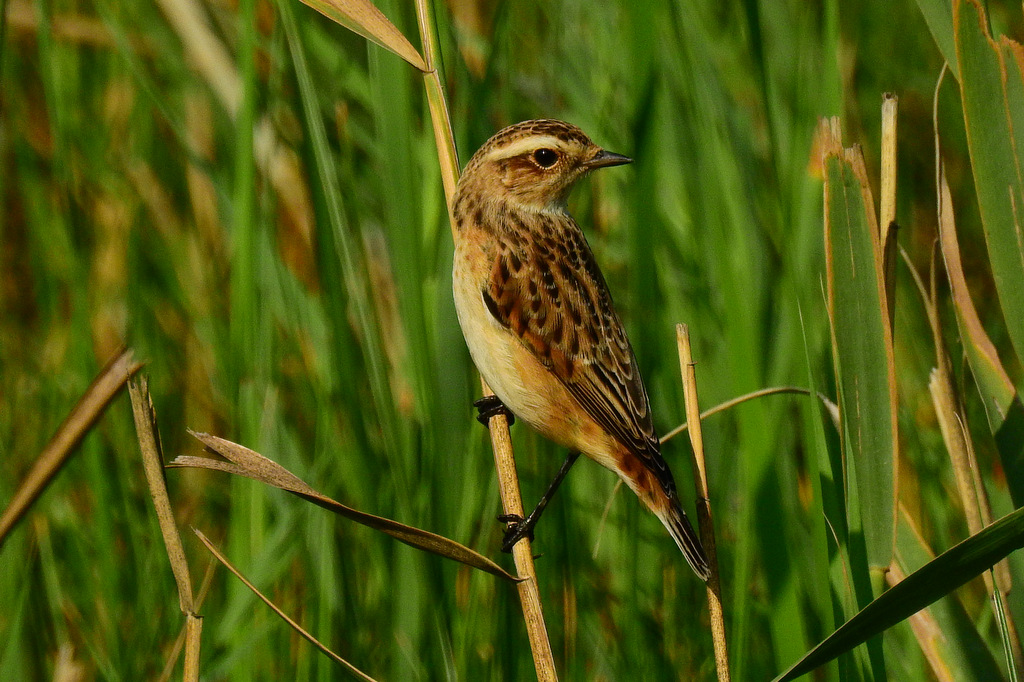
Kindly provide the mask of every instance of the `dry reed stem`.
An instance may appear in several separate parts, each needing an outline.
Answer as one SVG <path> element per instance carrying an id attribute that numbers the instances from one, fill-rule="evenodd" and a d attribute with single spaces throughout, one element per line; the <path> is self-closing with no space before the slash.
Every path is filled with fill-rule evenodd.
<path id="1" fill-rule="evenodd" d="M 144 470 L 179 596 L 179 607 L 186 618 L 186 636 L 183 678 L 184 682 L 199 682 L 199 659 L 201 643 L 202 617 L 197 614 L 192 590 L 191 577 L 169 499 L 164 474 L 162 452 L 156 420 L 156 415 L 148 388 L 148 381 L 144 376 L 139 383 L 129 381 L 129 391 Z"/>
<path id="2" fill-rule="evenodd" d="M 936 367 L 931 371 L 928 385 L 943 439 L 949 453 L 955 480 L 964 510 L 968 531 L 972 535 L 979 533 L 986 525 L 982 518 L 981 505 L 988 506 L 987 501 L 979 498 L 971 471 L 974 463 L 969 451 L 970 445 L 963 432 L 959 406 L 949 374 L 941 368 Z M 987 571 L 983 576 L 990 594 L 992 589 L 991 576 Z"/>
<path id="3" fill-rule="evenodd" d="M 132 375 L 142 367 L 142 363 L 135 363 L 132 349 L 124 348 L 100 372 L 56 431 L 38 457 L 0 517 L 0 548 L 12 529 L 20 520 L 68 460 L 82 440 Z"/>
<path id="4" fill-rule="evenodd" d="M 439 49 L 436 38 L 436 27 L 433 21 L 433 15 L 426 0 L 416 0 L 416 6 L 419 29 L 424 50 L 424 59 L 426 68 L 423 72 L 424 82 L 440 166 L 444 191 L 449 214 L 449 221 L 454 237 L 455 231 L 455 222 L 452 215 L 453 201 L 459 176 L 459 165 L 446 98 L 440 74 L 436 66 L 439 59 Z"/>
<path id="5" fill-rule="evenodd" d="M 532 544 L 529 537 L 524 537 L 511 548 L 519 578 L 518 589 L 538 679 L 545 682 L 558 679 L 544 619 L 532 551 Z M 504 513 L 525 517 L 507 420 L 504 415 L 496 415 L 489 420 L 489 428 Z M 485 381 L 481 378 L 484 396 L 492 393 Z"/>
<path id="6" fill-rule="evenodd" d="M 185 625 L 181 629 L 171 648 L 163 670 L 155 682 L 165 682 L 170 679 L 179 656 L 188 639 L 191 635 L 190 630 L 190 624 L 187 619 Z M 215 558 L 211 556 L 195 599 L 194 609 L 198 612 L 202 607 L 211 588 L 215 570 L 219 563 Z"/>
<path id="7" fill-rule="evenodd" d="M 363 0 L 304 0 L 311 6 L 333 19 L 352 30 L 371 39 L 404 58 L 411 64 L 422 71 L 438 156 L 451 229 L 455 230 L 452 214 L 453 199 L 458 183 L 459 167 L 443 85 L 437 67 L 439 50 L 430 6 L 427 0 L 416 0 L 417 19 L 424 55 L 417 54 L 382 13 L 371 11 Z M 513 554 L 519 576 L 524 579 L 518 586 L 538 677 L 543 680 L 557 679 L 540 603 L 530 542 L 525 538 L 514 547 Z M 502 417 L 491 419 L 489 426 L 501 493 L 506 513 L 523 513 L 507 421 Z M 189 1 L 185 0 L 158 0 L 163 3 Z M 491 393 L 482 380 L 485 395 Z M 369 26 L 366 17 L 372 19 Z"/>
<path id="8" fill-rule="evenodd" d="M 424 72 L 425 85 L 433 126 L 451 227 L 454 237 L 456 224 L 452 218 L 453 201 L 459 177 L 459 165 L 441 79 L 436 67 L 438 51 L 431 10 L 427 0 L 416 0 L 417 15 L 427 69 Z M 518 575 L 524 580 L 517 585 L 538 680 L 545 681 L 558 680 L 543 614 L 532 551 L 532 544 L 528 536 L 515 544 L 512 553 Z M 506 514 L 524 515 L 517 473 L 507 419 L 500 415 L 490 419 L 488 424 L 503 507 Z M 481 376 L 481 383 L 484 396 L 492 393 Z"/>
<path id="9" fill-rule="evenodd" d="M 881 243 L 886 244 L 896 218 L 897 158 L 897 125 L 898 99 L 893 93 L 884 93 L 883 98 L 882 112 L 881 169 L 881 192 L 880 219 L 879 223 Z"/>
<path id="10" fill-rule="evenodd" d="M 898 98 L 891 93 L 885 93 L 883 97 L 882 114 L 880 218 L 879 222 L 880 242 L 882 248 L 884 287 L 888 301 L 889 323 L 890 329 L 893 324 L 895 305 L 894 293 L 895 277 L 896 249 L 897 136 Z"/>
<path id="11" fill-rule="evenodd" d="M 179 607 L 184 614 L 192 613 L 194 606 L 190 573 L 170 503 L 163 471 L 162 450 L 156 425 L 156 417 L 149 392 L 147 378 L 143 377 L 137 384 L 133 381 L 129 382 L 129 391 L 145 474 L 179 594 Z"/>
<path id="12" fill-rule="evenodd" d="M 687 325 L 677 324 L 677 336 L 688 428 L 694 455 L 693 463 L 695 487 L 697 495 L 696 506 L 701 539 L 707 555 L 710 568 L 710 577 L 706 586 L 709 611 L 714 646 L 717 675 L 720 682 L 728 682 L 730 678 L 727 644 L 721 593 L 721 586 L 713 522 L 708 491 L 703 443 L 696 383 L 695 365 L 693 361 Z"/>
<path id="13" fill-rule="evenodd" d="M 186 616 L 186 629 L 185 656 L 183 670 L 183 682 L 197 682 L 199 678 L 199 670 L 203 617 L 189 612 Z"/>
<path id="14" fill-rule="evenodd" d="M 970 535 L 977 534 L 993 521 L 987 493 L 981 483 L 973 445 L 966 431 L 964 409 L 956 394 L 949 372 L 935 367 L 931 372 L 929 387 L 943 439 L 949 454 Z M 1009 592 L 1011 581 L 1008 561 L 1003 559 L 981 575 L 990 598 L 998 590 L 1005 603 Z M 1015 659 L 1021 660 L 1024 655 L 1014 619 L 1009 611 L 1004 611 L 1004 618 L 1008 638 Z M 997 608 L 993 600 L 993 609 Z"/>
<path id="15" fill-rule="evenodd" d="M 280 617 L 285 621 L 301 636 L 330 658 L 344 667 L 354 676 L 367 682 L 375 682 L 374 679 L 351 664 L 324 645 L 285 613 L 254 586 L 217 548 L 199 529 L 192 528 L 194 532 L 213 555 L 219 561 L 261 600 L 266 604 Z"/>

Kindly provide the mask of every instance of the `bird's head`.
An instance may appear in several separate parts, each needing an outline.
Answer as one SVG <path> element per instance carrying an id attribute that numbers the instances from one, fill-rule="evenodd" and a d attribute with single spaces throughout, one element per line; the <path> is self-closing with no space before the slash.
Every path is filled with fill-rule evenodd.
<path id="1" fill-rule="evenodd" d="M 484 144 L 467 165 L 460 186 L 472 184 L 475 191 L 489 195 L 497 200 L 510 202 L 532 210 L 564 209 L 567 196 L 577 181 L 594 169 L 631 163 L 631 158 L 607 151 L 592 142 L 577 126 L 557 120 L 542 119 L 527 121 L 510 126 L 498 132 Z"/>

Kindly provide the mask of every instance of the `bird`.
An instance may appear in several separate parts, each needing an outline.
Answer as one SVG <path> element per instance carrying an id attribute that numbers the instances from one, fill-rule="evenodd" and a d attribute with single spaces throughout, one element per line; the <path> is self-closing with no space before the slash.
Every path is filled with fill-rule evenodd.
<path id="1" fill-rule="evenodd" d="M 477 401 L 482 423 L 498 411 L 508 411 L 546 438 L 569 450 L 569 456 L 551 488 L 528 518 L 498 517 L 510 523 L 503 550 L 530 533 L 548 499 L 581 452 L 615 473 L 662 522 L 695 573 L 706 582 L 709 577 L 709 562 L 699 539 L 680 504 L 676 485 L 653 428 L 650 403 L 630 342 L 616 312 L 608 286 L 580 227 L 568 211 L 567 198 L 574 186 L 593 170 L 631 163 L 632 159 L 597 146 L 579 127 L 557 119 L 537 119 L 514 124 L 495 133 L 471 158 L 461 175 L 453 200 L 454 233 L 453 292 L 458 319 L 474 364 L 495 396 Z"/>

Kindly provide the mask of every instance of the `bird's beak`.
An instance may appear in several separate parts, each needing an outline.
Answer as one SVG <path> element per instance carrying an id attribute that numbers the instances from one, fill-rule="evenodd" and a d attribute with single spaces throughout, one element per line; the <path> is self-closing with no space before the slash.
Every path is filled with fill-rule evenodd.
<path id="1" fill-rule="evenodd" d="M 632 159 L 623 155 L 607 151 L 602 149 L 583 165 L 588 169 L 592 169 L 622 165 L 631 163 Z"/>

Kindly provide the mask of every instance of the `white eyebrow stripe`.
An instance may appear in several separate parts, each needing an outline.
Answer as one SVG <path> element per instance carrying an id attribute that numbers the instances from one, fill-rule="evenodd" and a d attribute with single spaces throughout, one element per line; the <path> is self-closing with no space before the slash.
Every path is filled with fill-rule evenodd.
<path id="1" fill-rule="evenodd" d="M 556 149 L 560 149 L 564 147 L 564 142 L 558 138 L 548 135 L 541 136 L 529 136 L 515 141 L 506 146 L 498 148 L 491 154 L 492 158 L 511 158 L 532 150 L 546 147 Z"/>

